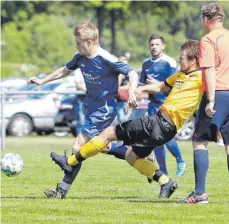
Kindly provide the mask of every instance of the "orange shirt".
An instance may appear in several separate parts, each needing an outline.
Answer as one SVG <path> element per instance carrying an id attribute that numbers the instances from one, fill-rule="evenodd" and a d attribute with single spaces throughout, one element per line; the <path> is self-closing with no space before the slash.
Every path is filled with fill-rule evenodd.
<path id="1" fill-rule="evenodd" d="M 215 67 L 216 75 L 216 90 L 229 90 L 229 31 L 223 28 L 216 28 L 202 38 L 200 44 L 199 56 L 199 60 L 200 68 L 204 68 Z M 203 91 L 205 91 L 206 90 L 204 80 L 203 78 Z"/>

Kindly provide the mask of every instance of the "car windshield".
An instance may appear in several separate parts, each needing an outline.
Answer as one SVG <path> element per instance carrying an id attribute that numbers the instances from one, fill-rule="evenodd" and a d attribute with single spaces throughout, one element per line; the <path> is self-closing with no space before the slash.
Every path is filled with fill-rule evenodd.
<path id="1" fill-rule="evenodd" d="M 60 82 L 56 82 L 52 83 L 48 83 L 38 87 L 33 90 L 37 91 L 53 91 L 62 83 Z M 30 93 L 29 98 L 36 99 L 40 99 L 44 98 L 47 94 L 42 94 L 42 93 L 40 94 L 31 94 Z"/>

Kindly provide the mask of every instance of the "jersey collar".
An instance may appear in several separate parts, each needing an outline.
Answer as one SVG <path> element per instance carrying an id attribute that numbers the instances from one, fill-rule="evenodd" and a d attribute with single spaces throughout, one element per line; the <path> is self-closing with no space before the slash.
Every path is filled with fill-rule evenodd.
<path id="1" fill-rule="evenodd" d="M 194 70 L 193 70 L 187 73 L 185 73 L 185 75 L 189 75 L 189 74 L 194 72 L 197 71 L 202 70 L 199 68 Z"/>

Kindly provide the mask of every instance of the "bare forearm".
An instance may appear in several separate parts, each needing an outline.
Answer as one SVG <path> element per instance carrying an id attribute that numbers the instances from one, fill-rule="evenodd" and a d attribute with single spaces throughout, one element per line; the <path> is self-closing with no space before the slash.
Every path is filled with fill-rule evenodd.
<path id="1" fill-rule="evenodd" d="M 129 77 L 129 93 L 134 93 L 136 88 L 137 88 L 138 84 L 138 74 L 133 70 L 131 71 L 130 71 L 128 75 Z"/>
<path id="2" fill-rule="evenodd" d="M 142 92 L 149 93 L 149 94 L 153 94 L 158 93 L 163 91 L 163 89 L 164 83 L 162 82 L 155 82 L 155 83 L 139 87 L 140 89 L 141 87 Z"/>
<path id="3" fill-rule="evenodd" d="M 60 67 L 60 68 L 50 74 L 40 81 L 42 81 L 42 84 L 55 80 L 60 79 L 70 74 L 73 71 L 68 70 L 64 67 Z"/>
<path id="4" fill-rule="evenodd" d="M 211 68 L 205 69 L 204 73 L 206 88 L 206 93 L 207 97 L 209 100 L 214 99 L 215 99 L 215 93 L 216 79 L 215 68 L 213 67 Z"/>

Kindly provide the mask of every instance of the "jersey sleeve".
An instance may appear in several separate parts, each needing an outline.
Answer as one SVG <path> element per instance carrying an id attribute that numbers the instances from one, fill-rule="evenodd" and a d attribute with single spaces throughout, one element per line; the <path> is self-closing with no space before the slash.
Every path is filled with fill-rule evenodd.
<path id="1" fill-rule="evenodd" d="M 78 67 L 78 60 L 80 56 L 80 53 L 77 52 L 74 56 L 72 60 L 68 62 L 65 66 L 68 70 L 76 70 Z"/>
<path id="2" fill-rule="evenodd" d="M 110 61 L 109 63 L 112 69 L 118 73 L 119 74 L 129 75 L 127 74 L 132 70 L 133 70 L 129 65 L 118 60 L 116 62 L 112 62 Z"/>
<path id="3" fill-rule="evenodd" d="M 169 65 L 168 68 L 167 77 L 165 78 L 168 78 L 174 74 L 178 71 L 178 66 L 176 62 L 175 63 L 172 67 L 172 65 Z"/>
<path id="4" fill-rule="evenodd" d="M 164 84 L 169 87 L 172 88 L 176 81 L 179 75 L 179 73 L 175 73 L 175 74 L 171 76 L 165 80 Z"/>
<path id="5" fill-rule="evenodd" d="M 200 41 L 199 58 L 199 62 L 200 68 L 207 68 L 215 66 L 215 55 L 214 44 L 207 38 L 202 38 L 201 43 Z"/>

